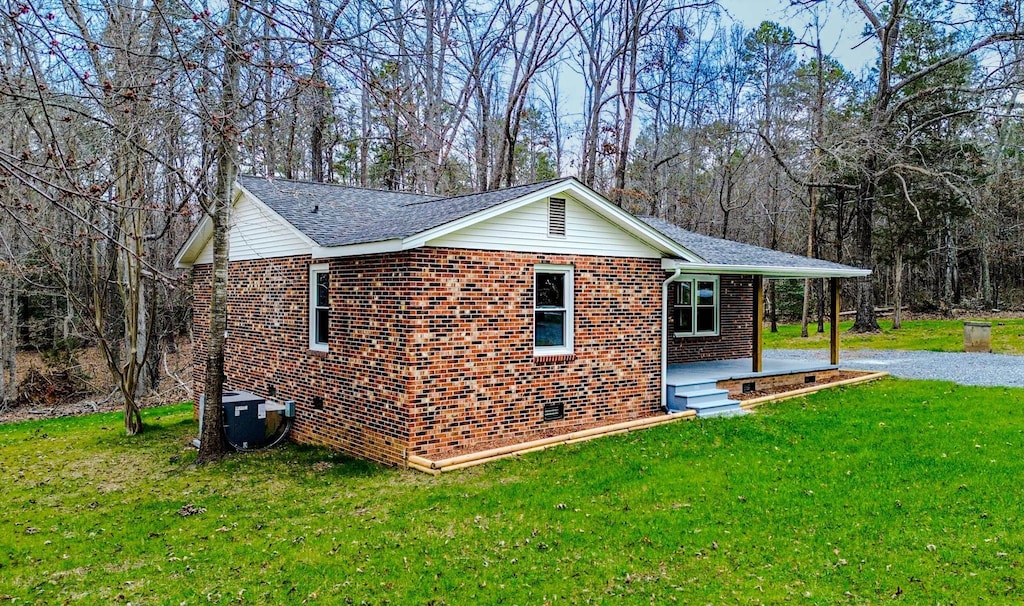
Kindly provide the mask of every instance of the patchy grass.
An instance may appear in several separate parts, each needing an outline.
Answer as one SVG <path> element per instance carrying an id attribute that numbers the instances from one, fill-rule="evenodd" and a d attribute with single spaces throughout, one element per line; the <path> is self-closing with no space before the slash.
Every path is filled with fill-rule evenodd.
<path id="1" fill-rule="evenodd" d="M 841 347 L 853 349 L 893 349 L 963 352 L 963 320 L 905 320 L 900 330 L 893 330 L 891 319 L 879 319 L 882 332 L 874 334 L 854 334 L 848 332 L 854 321 L 840 322 L 841 332 Z M 779 325 L 778 333 L 764 332 L 764 347 L 783 349 L 827 349 L 829 345 L 828 324 L 824 333 L 816 333 L 816 325 L 810 325 L 808 338 L 800 337 L 800 324 Z M 1024 355 L 1024 319 L 994 319 L 978 318 L 978 321 L 992 321 L 992 347 L 994 353 Z"/>
<path id="2" fill-rule="evenodd" d="M 233 456 L 218 466 L 196 468 L 186 442 L 196 432 L 188 405 L 146 410 L 147 433 L 124 438 L 116 414 L 0 426 L 0 461 L 5 489 L 0 521 L 0 602 L 23 603 L 369 603 L 373 604 L 708 603 L 879 603 L 897 597 L 909 603 L 1019 602 L 1024 592 L 1024 525 L 1019 504 L 1024 500 L 1024 390 L 887 379 L 867 386 L 833 390 L 760 408 L 757 416 L 684 422 L 533 454 L 435 478 L 361 462 L 320 449 L 292 446 L 265 453 Z"/>

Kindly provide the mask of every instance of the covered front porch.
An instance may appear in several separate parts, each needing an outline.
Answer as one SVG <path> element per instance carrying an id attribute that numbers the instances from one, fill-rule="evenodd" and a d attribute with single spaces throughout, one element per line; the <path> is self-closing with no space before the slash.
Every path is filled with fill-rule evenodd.
<path id="1" fill-rule="evenodd" d="M 840 338 L 839 331 L 841 278 L 857 276 L 864 270 L 838 270 L 834 268 L 716 267 L 718 277 L 702 275 L 693 279 L 694 288 L 705 288 L 703 297 L 716 303 L 715 333 L 709 337 L 693 338 L 670 333 L 669 326 L 679 326 L 670 316 L 669 307 L 681 300 L 686 301 L 686 293 L 674 297 L 667 287 L 699 271 L 706 272 L 710 267 L 699 268 L 678 263 L 663 263 L 664 269 L 673 271 L 673 276 L 666 281 L 664 394 L 666 410 L 670 412 L 695 411 L 698 417 L 732 416 L 746 413 L 738 401 L 742 394 L 774 391 L 781 387 L 800 389 L 831 380 L 839 373 Z M 787 359 L 765 358 L 763 348 L 765 285 L 768 280 L 784 278 L 828 279 L 830 356 L 828 363 L 812 363 Z M 719 345 L 730 333 L 743 335 L 741 339 L 732 338 L 730 348 Z M 719 282 L 726 285 L 726 275 L 740 278 L 728 281 L 731 289 L 719 288 Z M 725 318 L 730 320 L 727 332 Z"/>
<path id="2" fill-rule="evenodd" d="M 668 365 L 665 382 L 666 406 L 669 412 L 695 411 L 698 417 L 729 416 L 744 414 L 739 401 L 743 395 L 776 390 L 781 387 L 799 389 L 830 381 L 839 373 L 839 364 L 807 362 L 796 360 L 765 358 L 760 359 L 760 370 L 753 370 L 754 360 L 750 358 L 701 361 Z"/>
<path id="3" fill-rule="evenodd" d="M 669 365 L 665 382 L 671 386 L 682 386 L 703 383 L 726 381 L 742 381 L 756 383 L 778 376 L 790 375 L 802 377 L 800 382 L 813 382 L 805 378 L 818 373 L 837 370 L 839 366 L 835 363 L 824 364 L 797 360 L 762 358 L 760 371 L 752 370 L 753 362 L 751 358 L 737 358 L 739 359 L 704 361 Z"/>

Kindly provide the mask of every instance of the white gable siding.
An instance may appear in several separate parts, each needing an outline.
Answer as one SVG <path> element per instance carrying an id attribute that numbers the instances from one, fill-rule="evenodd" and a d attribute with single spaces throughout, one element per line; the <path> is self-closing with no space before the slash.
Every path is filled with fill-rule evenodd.
<path id="1" fill-rule="evenodd" d="M 520 252 L 541 252 L 640 258 L 661 258 L 660 253 L 593 212 L 575 199 L 566 196 L 566 216 L 565 237 L 552 237 L 548 235 L 548 200 L 539 201 L 427 242 L 427 246 L 490 250 L 504 250 Z"/>
<path id="2" fill-rule="evenodd" d="M 311 247 L 275 213 L 250 199 L 248 195 L 243 194 L 232 210 L 229 243 L 229 257 L 231 261 L 259 259 L 311 254 Z M 212 263 L 212 237 L 194 262 L 197 264 Z"/>

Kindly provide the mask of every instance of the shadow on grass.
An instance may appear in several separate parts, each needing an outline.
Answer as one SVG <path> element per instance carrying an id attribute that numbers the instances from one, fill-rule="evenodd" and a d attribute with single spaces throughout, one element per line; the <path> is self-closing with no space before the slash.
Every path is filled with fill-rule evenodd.
<path id="1" fill-rule="evenodd" d="M 230 452 L 218 465 L 227 471 L 280 473 L 287 472 L 297 484 L 319 484 L 347 479 L 383 477 L 394 472 L 395 468 L 355 458 L 323 447 L 288 443 L 272 449 L 246 452 Z"/>

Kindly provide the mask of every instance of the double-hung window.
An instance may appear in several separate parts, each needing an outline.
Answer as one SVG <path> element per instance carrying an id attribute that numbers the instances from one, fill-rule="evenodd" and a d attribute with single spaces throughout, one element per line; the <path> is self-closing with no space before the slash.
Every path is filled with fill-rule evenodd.
<path id="1" fill-rule="evenodd" d="M 684 278 L 676 282 L 676 298 L 673 310 L 673 328 L 675 336 L 711 336 L 719 334 L 719 315 L 720 296 L 719 281 L 716 276 L 694 276 Z"/>
<path id="2" fill-rule="evenodd" d="M 565 355 L 573 353 L 573 266 L 545 265 L 535 266 L 534 283 L 535 355 Z"/>
<path id="3" fill-rule="evenodd" d="M 310 349 L 318 351 L 328 351 L 330 316 L 330 273 L 328 264 L 310 265 L 309 288 L 309 307 L 310 311 L 309 324 L 309 343 Z"/>

